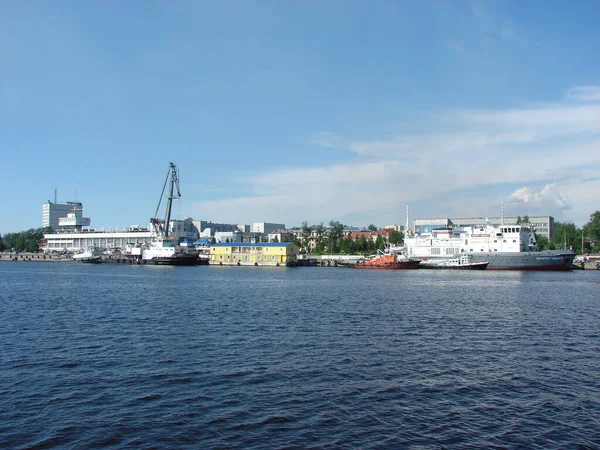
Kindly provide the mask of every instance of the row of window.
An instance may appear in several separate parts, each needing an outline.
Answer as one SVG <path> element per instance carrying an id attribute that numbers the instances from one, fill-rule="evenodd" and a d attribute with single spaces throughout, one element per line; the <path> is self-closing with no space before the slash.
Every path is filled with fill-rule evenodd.
<path id="1" fill-rule="evenodd" d="M 214 260 L 231 260 L 235 261 L 240 260 L 248 261 L 249 259 L 248 254 L 240 258 L 236 256 L 230 255 L 212 255 Z M 279 255 L 274 255 L 270 256 L 266 255 L 258 255 L 255 259 L 259 261 L 276 261 L 283 257 Z"/>

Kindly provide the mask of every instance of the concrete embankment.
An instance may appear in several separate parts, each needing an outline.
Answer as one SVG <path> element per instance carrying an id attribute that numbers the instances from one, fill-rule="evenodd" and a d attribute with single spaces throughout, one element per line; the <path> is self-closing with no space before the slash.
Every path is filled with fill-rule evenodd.
<path id="1" fill-rule="evenodd" d="M 16 254 L 10 253 L 0 253 L 0 261 L 15 262 L 63 262 L 72 261 L 70 257 L 59 255 L 61 256 L 53 255 L 48 255 L 41 253 L 20 253 Z"/>

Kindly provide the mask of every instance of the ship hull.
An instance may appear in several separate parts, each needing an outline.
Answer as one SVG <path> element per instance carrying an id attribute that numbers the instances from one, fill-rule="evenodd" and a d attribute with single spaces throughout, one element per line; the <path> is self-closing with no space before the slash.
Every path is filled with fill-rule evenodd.
<path id="1" fill-rule="evenodd" d="M 198 260 L 195 256 L 189 255 L 184 256 L 186 257 L 156 257 L 149 259 L 143 260 L 145 264 L 163 265 L 180 266 L 191 266 L 198 265 Z"/>
<path id="2" fill-rule="evenodd" d="M 473 262 L 488 262 L 487 270 L 520 270 L 543 271 L 568 271 L 572 269 L 572 263 L 576 253 L 565 251 L 543 251 L 541 252 L 500 252 L 496 253 L 474 252 L 469 254 Z"/>
<path id="3" fill-rule="evenodd" d="M 477 262 L 461 265 L 450 265 L 428 264 L 422 262 L 418 269 L 447 270 L 485 270 L 488 266 L 488 262 Z"/>
<path id="4" fill-rule="evenodd" d="M 411 270 L 418 269 L 420 265 L 420 261 L 398 261 L 400 262 L 395 262 L 376 264 L 353 264 L 346 266 L 348 267 L 356 269 L 386 270 Z"/>

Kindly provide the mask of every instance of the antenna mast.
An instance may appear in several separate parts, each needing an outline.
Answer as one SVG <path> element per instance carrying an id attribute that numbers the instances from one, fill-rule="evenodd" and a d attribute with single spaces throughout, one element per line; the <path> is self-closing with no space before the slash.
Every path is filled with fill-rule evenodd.
<path id="1" fill-rule="evenodd" d="M 504 207 L 504 202 L 502 202 L 501 205 L 502 205 L 501 214 L 501 226 L 504 226 L 504 216 L 505 212 Z"/>
<path id="2" fill-rule="evenodd" d="M 408 232 L 409 228 L 409 206 L 407 202 L 406 207 L 406 218 L 405 229 L 405 233 Z"/>

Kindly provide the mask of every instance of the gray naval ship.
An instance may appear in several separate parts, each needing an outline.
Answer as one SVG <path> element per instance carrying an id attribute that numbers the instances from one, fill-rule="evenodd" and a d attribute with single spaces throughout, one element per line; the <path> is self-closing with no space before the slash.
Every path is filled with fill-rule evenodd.
<path id="1" fill-rule="evenodd" d="M 571 270 L 575 252 L 568 250 L 551 250 L 539 251 L 533 230 L 527 225 L 494 226 L 490 225 L 479 227 L 446 227 L 434 229 L 430 232 L 420 233 L 408 231 L 404 243 L 404 250 L 407 256 L 425 261 L 455 258 L 459 255 L 469 255 L 472 262 L 488 262 L 487 270 L 541 270 L 562 271 Z"/>

